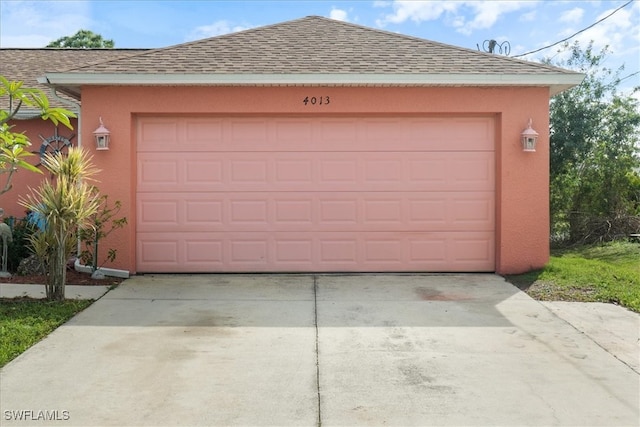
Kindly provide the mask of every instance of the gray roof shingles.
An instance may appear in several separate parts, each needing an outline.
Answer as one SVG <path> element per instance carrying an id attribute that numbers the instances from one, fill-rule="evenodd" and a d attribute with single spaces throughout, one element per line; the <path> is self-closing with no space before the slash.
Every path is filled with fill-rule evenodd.
<path id="1" fill-rule="evenodd" d="M 1 48 L 0 53 L 0 74 L 11 81 L 22 81 L 25 87 L 43 89 L 48 96 L 51 90 L 45 85 L 38 83 L 37 79 L 44 75 L 45 71 L 52 70 L 66 70 L 82 65 L 114 59 L 124 56 L 139 53 L 148 49 L 73 49 L 41 48 Z M 0 99 L 0 108 L 8 109 L 8 98 L 4 97 Z M 49 96 L 52 105 L 69 107 L 58 102 Z"/>
<path id="2" fill-rule="evenodd" d="M 290 21 L 159 49 L 150 50 L 118 59 L 74 68 L 69 73 L 85 73 L 108 74 L 116 73 L 137 74 L 420 74 L 488 74 L 551 74 L 574 73 L 571 71 L 536 63 L 485 53 L 408 36 L 315 16 L 311 16 Z M 50 66 L 46 71 L 63 71 Z"/>
<path id="3" fill-rule="evenodd" d="M 1 73 L 12 80 L 23 80 L 27 86 L 45 89 L 36 79 L 46 75 L 51 83 L 72 98 L 80 99 L 82 84 L 145 84 L 154 79 L 152 84 L 192 83 L 197 81 L 201 84 L 234 84 L 249 75 L 248 81 L 272 84 L 299 82 L 352 82 L 404 83 L 403 76 L 432 84 L 457 84 L 462 81 L 468 84 L 490 77 L 489 82 L 507 84 L 515 80 L 517 84 L 540 84 L 534 77 L 543 77 L 544 84 L 556 85 L 552 93 L 571 87 L 583 76 L 572 71 L 532 62 L 491 54 L 316 16 L 311 16 L 286 22 L 158 49 L 0 49 Z M 254 76 L 281 76 L 277 78 L 255 79 Z M 304 79 L 308 76 L 330 76 L 325 80 L 318 78 Z M 556 82 L 559 76 L 565 78 Z M 304 78 L 296 80 L 296 75 Z"/>

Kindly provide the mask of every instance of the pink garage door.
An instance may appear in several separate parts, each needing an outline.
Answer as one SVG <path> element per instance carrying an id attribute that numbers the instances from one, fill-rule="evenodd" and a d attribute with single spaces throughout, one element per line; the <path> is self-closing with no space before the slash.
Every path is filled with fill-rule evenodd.
<path id="1" fill-rule="evenodd" d="M 195 272 L 448 271 L 494 271 L 494 122 L 487 117 L 441 118 L 409 117 L 380 118 L 220 117 L 138 117 L 137 134 L 137 272 Z"/>

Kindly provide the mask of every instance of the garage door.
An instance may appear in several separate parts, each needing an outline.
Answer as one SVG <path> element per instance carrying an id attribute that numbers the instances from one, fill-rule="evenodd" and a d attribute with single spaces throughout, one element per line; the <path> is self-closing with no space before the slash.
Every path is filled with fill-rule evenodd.
<path id="1" fill-rule="evenodd" d="M 494 271 L 494 122 L 486 117 L 439 118 L 429 117 L 321 117 L 139 117 L 137 121 L 137 272 L 311 272 Z"/>

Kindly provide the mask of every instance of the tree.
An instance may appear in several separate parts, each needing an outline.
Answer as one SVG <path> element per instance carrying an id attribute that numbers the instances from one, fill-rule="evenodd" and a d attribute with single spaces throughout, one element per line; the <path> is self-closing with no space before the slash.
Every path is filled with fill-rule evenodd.
<path id="1" fill-rule="evenodd" d="M 71 36 L 62 37 L 48 44 L 46 47 L 57 48 L 114 48 L 114 41 L 111 39 L 105 39 L 100 35 L 88 30 L 81 30 Z"/>
<path id="2" fill-rule="evenodd" d="M 113 205 L 109 205 L 108 195 L 102 195 L 99 200 L 99 207 L 96 213 L 90 217 L 89 221 L 90 227 L 80 230 L 79 237 L 84 247 L 79 256 L 83 264 L 91 266 L 93 271 L 92 277 L 100 277 L 99 267 L 99 242 L 110 235 L 114 231 L 124 227 L 127 223 L 127 217 L 116 218 L 123 204 L 119 201 L 115 201 Z M 108 249 L 106 259 L 112 262 L 116 259 L 116 250 L 112 249 Z"/>
<path id="3" fill-rule="evenodd" d="M 4 175 L 0 184 L 0 195 L 12 189 L 12 178 L 19 168 L 42 173 L 38 169 L 26 161 L 27 157 L 33 155 L 27 150 L 31 143 L 24 132 L 15 132 L 9 122 L 16 117 L 21 107 L 29 107 L 36 108 L 42 119 L 52 121 L 56 126 L 60 123 L 72 129 L 70 118 L 76 117 L 72 112 L 62 108 L 51 107 L 45 93 L 39 89 L 27 88 L 23 87 L 23 82 L 17 81 L 10 81 L 0 75 L 0 98 L 7 97 L 8 110 L 0 110 L 0 175 Z"/>
<path id="4" fill-rule="evenodd" d="M 44 220 L 44 229 L 36 231 L 30 238 L 31 247 L 42 262 L 47 272 L 46 296 L 48 300 L 60 301 L 65 299 L 65 290 L 67 262 L 74 250 L 80 230 L 88 225 L 89 218 L 97 213 L 100 203 L 100 195 L 96 188 L 88 182 L 98 172 L 91 163 L 91 159 L 81 148 L 71 147 L 66 155 L 60 152 L 46 155 L 42 163 L 53 176 L 53 180 L 44 180 L 38 189 L 32 190 L 30 194 L 20 200 L 20 204 Z"/>
<path id="5" fill-rule="evenodd" d="M 577 42 L 572 45 L 565 44 L 563 48 L 571 53 L 568 59 L 555 64 L 567 68 L 572 68 L 587 75 L 580 85 L 553 97 L 550 106 L 550 163 L 552 236 L 573 242 L 591 242 L 614 239 L 640 230 L 640 183 L 639 170 L 640 114 L 637 101 L 629 94 L 622 94 L 617 91 L 622 68 L 615 72 L 602 66 L 608 53 L 606 48 L 597 54 L 593 52 L 591 43 L 584 51 Z"/>

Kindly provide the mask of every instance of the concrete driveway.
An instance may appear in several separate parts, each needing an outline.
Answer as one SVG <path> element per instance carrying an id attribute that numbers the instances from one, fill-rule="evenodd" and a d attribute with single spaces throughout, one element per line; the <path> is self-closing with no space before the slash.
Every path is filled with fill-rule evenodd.
<path id="1" fill-rule="evenodd" d="M 176 276 L 134 276 L 1 370 L 0 382 L 1 425 L 105 425 L 309 425 L 335 426 L 340 425 L 639 425 L 640 379 L 637 369 L 613 355 L 546 307 L 495 275 L 212 275 Z"/>

